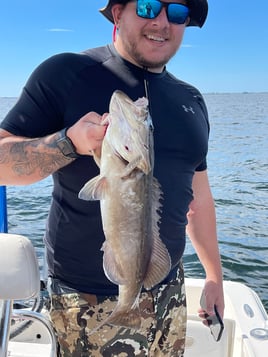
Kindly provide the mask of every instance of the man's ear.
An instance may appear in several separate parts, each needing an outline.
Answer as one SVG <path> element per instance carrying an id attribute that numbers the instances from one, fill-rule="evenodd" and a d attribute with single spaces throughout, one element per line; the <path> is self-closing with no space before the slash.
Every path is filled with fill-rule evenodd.
<path id="1" fill-rule="evenodd" d="M 191 19 L 189 15 L 187 19 L 186 18 L 185 26 L 189 26 L 187 25 L 189 24 Z"/>
<path id="2" fill-rule="evenodd" d="M 120 22 L 121 16 L 124 6 L 125 5 L 120 4 L 117 4 L 113 5 L 113 6 L 111 10 L 114 21 L 114 25 L 115 24 L 117 28 L 119 28 L 119 24 Z"/>

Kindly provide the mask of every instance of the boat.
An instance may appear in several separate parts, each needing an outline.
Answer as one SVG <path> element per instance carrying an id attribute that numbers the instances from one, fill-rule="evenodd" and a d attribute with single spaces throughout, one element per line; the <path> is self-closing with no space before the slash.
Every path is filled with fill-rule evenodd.
<path id="1" fill-rule="evenodd" d="M 29 239 L 24 236 L 6 233 L 0 233 L 0 357 L 56 357 L 56 339 L 48 317 L 48 311 L 43 307 L 41 311 L 37 311 L 38 303 L 33 304 L 34 308 L 25 307 L 17 308 L 16 301 L 32 300 L 39 302 L 41 286 L 45 283 L 40 284 L 39 266 L 34 247 Z M 197 313 L 199 306 L 201 293 L 204 283 L 203 279 L 186 278 L 186 288 L 188 312 L 186 346 L 185 357 L 263 357 L 267 356 L 268 346 L 268 317 L 260 298 L 252 289 L 241 283 L 229 281 L 224 281 L 225 304 L 224 329 L 220 341 L 216 342 L 213 337 L 209 328 L 203 324 Z"/>
<path id="2" fill-rule="evenodd" d="M 0 357 L 57 357 L 57 344 L 55 335 L 49 319 L 48 312 L 41 297 L 46 285 L 46 271 L 40 277 L 40 269 L 35 250 L 29 238 L 22 235 L 7 233 L 6 187 L 0 186 Z M 187 312 L 187 328 L 185 357 L 266 357 L 268 349 L 268 315 L 259 297 L 254 290 L 242 283 L 224 280 L 225 310 L 223 332 L 220 341 L 215 341 L 211 333 L 211 329 L 203 324 L 197 313 L 204 284 L 204 279 L 186 278 Z"/>
<path id="3" fill-rule="evenodd" d="M 194 279 L 186 278 L 186 292 L 188 308 L 186 347 L 185 357 L 195 357 L 199 356 L 214 357 L 266 357 L 268 352 L 268 315 L 258 295 L 253 290 L 242 283 L 230 281 L 224 281 L 225 312 L 224 313 L 224 330 L 220 341 L 216 342 L 211 335 L 209 328 L 202 324 L 197 316 L 196 312 L 199 307 L 199 302 L 204 283 L 204 279 Z"/>

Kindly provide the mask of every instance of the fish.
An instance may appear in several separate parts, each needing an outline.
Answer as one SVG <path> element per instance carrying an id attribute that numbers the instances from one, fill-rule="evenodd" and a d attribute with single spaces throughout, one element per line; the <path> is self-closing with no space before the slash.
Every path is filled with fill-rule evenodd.
<path id="1" fill-rule="evenodd" d="M 135 329 L 139 329 L 141 325 L 141 314 L 139 304 L 139 298 L 142 288 L 149 290 L 165 279 L 171 268 L 171 259 L 167 248 L 160 237 L 159 230 L 161 203 L 163 195 L 159 182 L 153 175 L 154 164 L 153 131 L 153 125 L 148 108 L 148 99 L 143 97 L 133 101 L 122 91 L 116 90 L 111 97 L 109 105 L 109 113 L 106 118 L 108 125 L 102 144 L 101 155 L 94 158 L 100 169 L 100 174 L 86 183 L 79 193 L 79 198 L 86 200 L 100 200 L 100 205 L 103 229 L 105 238 L 102 248 L 103 252 L 103 266 L 104 272 L 108 279 L 118 286 L 118 302 L 113 311 L 99 327 L 105 324 Z"/>

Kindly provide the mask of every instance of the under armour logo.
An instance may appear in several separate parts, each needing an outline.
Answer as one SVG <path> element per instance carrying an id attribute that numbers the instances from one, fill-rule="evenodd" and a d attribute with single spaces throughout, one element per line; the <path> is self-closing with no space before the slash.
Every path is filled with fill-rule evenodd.
<path id="1" fill-rule="evenodd" d="M 193 114 L 195 114 L 195 112 L 191 106 L 187 108 L 185 105 L 182 105 L 183 108 L 185 112 L 188 112 L 186 113 L 191 112 Z"/>

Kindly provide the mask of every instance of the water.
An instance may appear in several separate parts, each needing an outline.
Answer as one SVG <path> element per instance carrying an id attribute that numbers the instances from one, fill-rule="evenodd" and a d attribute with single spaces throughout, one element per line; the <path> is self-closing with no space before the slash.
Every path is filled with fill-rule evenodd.
<path id="1" fill-rule="evenodd" d="M 216 204 L 219 242 L 223 265 L 224 278 L 245 283 L 257 292 L 268 311 L 268 285 L 267 281 L 268 271 L 268 181 L 267 177 L 268 159 L 268 146 L 267 142 L 268 130 L 268 93 L 237 93 L 233 94 L 206 94 L 205 97 L 208 107 L 211 125 L 210 150 L 208 159 L 209 173 L 211 185 Z M 24 234 L 30 238 L 36 248 L 42 266 L 42 255 L 43 247 L 42 238 L 49 206 L 52 182 L 50 178 L 29 186 L 7 188 L 8 198 L 9 232 Z M 191 245 L 188 240 L 184 259 L 187 277 L 204 277 L 204 272 Z M 17 98 L 0 98 L 0 122 L 8 110 L 15 102 Z"/>

